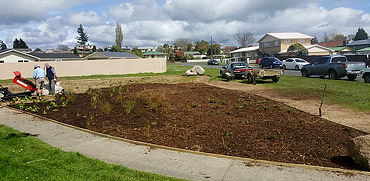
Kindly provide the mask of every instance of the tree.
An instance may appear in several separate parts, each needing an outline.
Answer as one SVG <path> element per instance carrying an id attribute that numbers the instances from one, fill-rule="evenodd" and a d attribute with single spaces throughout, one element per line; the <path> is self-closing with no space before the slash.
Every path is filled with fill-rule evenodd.
<path id="1" fill-rule="evenodd" d="M 313 45 L 318 44 L 318 40 L 317 37 L 313 37 L 315 38 L 311 39 L 311 44 Z"/>
<path id="2" fill-rule="evenodd" d="M 234 34 L 234 37 L 235 39 L 241 47 L 247 47 L 249 45 L 253 44 L 255 40 L 254 35 L 250 32 L 246 31 L 248 32 L 238 33 Z"/>
<path id="3" fill-rule="evenodd" d="M 116 35 L 115 40 L 116 46 L 120 47 L 119 48 L 120 51 L 122 47 L 123 35 L 121 24 L 120 25 L 117 21 L 116 23 L 116 26 L 115 31 Z"/>
<path id="4" fill-rule="evenodd" d="M 307 55 L 308 53 L 308 51 L 302 44 L 296 43 L 294 44 L 293 44 L 290 46 L 289 47 L 287 51 L 289 52 L 287 53 L 291 53 L 296 55 L 297 56 Z"/>
<path id="5" fill-rule="evenodd" d="M 329 42 L 330 41 L 330 37 L 328 36 L 326 32 L 325 31 L 323 38 L 323 42 Z"/>
<path id="6" fill-rule="evenodd" d="M 194 50 L 199 52 L 203 55 L 206 53 L 209 48 L 209 43 L 207 41 L 203 40 L 199 41 L 201 42 L 196 42 L 195 48 Z"/>
<path id="7" fill-rule="evenodd" d="M 7 48 L 6 44 L 4 42 L 0 40 L 1 43 L 0 48 L 2 50 L 6 50 Z"/>
<path id="8" fill-rule="evenodd" d="M 13 42 L 13 49 L 20 48 L 19 40 L 16 38 Z"/>
<path id="9" fill-rule="evenodd" d="M 19 42 L 20 49 L 21 48 L 28 48 L 28 47 L 25 41 L 23 41 L 20 37 Z"/>
<path id="10" fill-rule="evenodd" d="M 355 41 L 368 39 L 369 38 L 368 35 L 363 28 L 358 28 L 358 30 L 356 34 L 354 40 L 355 38 Z"/>
<path id="11" fill-rule="evenodd" d="M 92 52 L 96 52 L 97 50 L 95 44 L 92 49 Z"/>
<path id="12" fill-rule="evenodd" d="M 73 52 L 75 55 L 78 55 L 78 52 L 76 47 L 74 47 Z"/>
<path id="13" fill-rule="evenodd" d="M 143 52 L 139 50 L 139 49 L 135 47 L 135 49 L 134 47 L 131 51 L 131 53 L 143 58 L 144 56 Z"/>
<path id="14" fill-rule="evenodd" d="M 121 50 L 118 46 L 114 45 L 113 45 L 111 49 L 112 52 L 120 52 Z"/>
<path id="15" fill-rule="evenodd" d="M 165 52 L 165 50 L 163 46 L 161 45 L 160 45 L 155 49 L 159 52 Z"/>
<path id="16" fill-rule="evenodd" d="M 192 51 L 193 49 L 193 43 L 188 43 L 187 47 L 187 51 Z"/>
<path id="17" fill-rule="evenodd" d="M 66 45 L 58 45 L 57 48 L 57 50 L 66 51 L 70 50 L 70 48 Z"/>
<path id="18" fill-rule="evenodd" d="M 348 35 L 347 36 L 347 40 L 354 40 L 355 39 L 355 35 L 351 34 L 350 34 Z"/>
<path id="19" fill-rule="evenodd" d="M 41 52 L 42 50 L 40 48 L 36 48 L 33 52 Z"/>
<path id="20" fill-rule="evenodd" d="M 184 38 L 180 38 L 176 40 L 174 44 L 177 48 L 181 50 L 186 51 L 189 43 L 188 39 Z"/>
<path id="21" fill-rule="evenodd" d="M 169 56 L 168 60 L 173 63 L 174 61 L 175 63 L 175 54 L 174 53 L 170 53 Z"/>
<path id="22" fill-rule="evenodd" d="M 330 36 L 330 41 L 345 41 L 346 40 L 346 36 L 341 34 L 334 34 Z"/>
<path id="23" fill-rule="evenodd" d="M 213 55 L 217 55 L 221 53 L 221 45 L 219 44 L 214 44 L 210 46 L 207 52 L 207 56 Z"/>
<path id="24" fill-rule="evenodd" d="M 84 29 L 81 23 L 79 27 L 77 30 L 78 36 L 74 38 L 76 38 L 78 43 L 82 45 L 85 45 L 88 40 L 89 37 L 85 31 L 84 33 Z"/>

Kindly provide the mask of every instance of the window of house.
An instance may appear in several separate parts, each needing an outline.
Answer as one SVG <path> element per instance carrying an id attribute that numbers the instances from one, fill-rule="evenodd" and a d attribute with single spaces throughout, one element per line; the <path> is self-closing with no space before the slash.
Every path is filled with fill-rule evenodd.
<path id="1" fill-rule="evenodd" d="M 263 45 L 263 47 L 268 48 L 270 47 L 270 42 L 264 42 Z"/>
<path id="2" fill-rule="evenodd" d="M 274 46 L 277 47 L 279 46 L 279 40 L 275 40 L 274 42 Z"/>
<path id="3" fill-rule="evenodd" d="M 18 62 L 29 62 L 29 60 L 18 60 Z"/>
<path id="4" fill-rule="evenodd" d="M 0 63 L 4 63 L 4 61 L 2 60 L 0 60 Z"/>
<path id="5" fill-rule="evenodd" d="M 291 44 L 292 42 L 292 40 L 290 39 L 286 40 L 284 40 L 284 44 Z"/>
<path id="6" fill-rule="evenodd" d="M 299 43 L 301 44 L 305 44 L 306 43 L 306 39 L 299 39 Z"/>

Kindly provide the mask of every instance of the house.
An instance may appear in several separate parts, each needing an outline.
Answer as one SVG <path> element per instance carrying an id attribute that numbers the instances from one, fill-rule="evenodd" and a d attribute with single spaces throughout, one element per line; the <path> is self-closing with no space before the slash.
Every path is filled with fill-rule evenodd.
<path id="1" fill-rule="evenodd" d="M 360 55 L 370 55 L 370 47 L 362 49 L 361 49 L 357 51 L 357 54 Z"/>
<path id="2" fill-rule="evenodd" d="M 137 49 L 141 51 L 143 53 L 152 51 L 156 51 L 157 49 L 157 47 L 137 47 Z"/>
<path id="3" fill-rule="evenodd" d="M 365 39 L 367 40 L 360 40 L 352 42 L 347 44 L 347 46 L 356 51 L 359 50 L 370 47 L 370 39 Z"/>
<path id="4" fill-rule="evenodd" d="M 150 52 L 145 52 L 144 54 L 145 58 L 163 58 L 167 59 L 167 53 L 154 51 L 148 51 Z"/>
<path id="5" fill-rule="evenodd" d="M 243 58 L 248 59 L 248 58 L 252 60 L 258 59 L 257 58 L 259 54 L 259 46 L 253 46 L 255 47 L 250 47 L 238 49 L 230 52 L 232 59 L 236 60 L 237 61 L 241 61 Z"/>
<path id="6" fill-rule="evenodd" d="M 24 52 L 13 49 L 7 49 L 5 50 L 0 50 L 0 63 L 12 63 L 25 62 L 29 62 L 40 61 L 40 58 L 26 53 Z"/>
<path id="7" fill-rule="evenodd" d="M 349 41 L 345 41 L 339 40 L 340 41 L 325 42 L 320 42 L 319 45 L 322 46 L 329 48 L 334 47 L 342 47 L 346 46 Z"/>
<path id="8" fill-rule="evenodd" d="M 79 60 L 83 60 L 83 59 L 76 55 L 71 53 L 38 53 L 32 52 L 34 53 L 28 53 L 28 54 L 39 58 L 40 61 L 68 61 Z"/>
<path id="9" fill-rule="evenodd" d="M 321 46 L 321 45 L 316 44 L 314 45 L 307 45 L 303 46 L 308 50 L 308 56 L 323 56 L 332 55 L 336 52 L 335 51 L 329 48 Z M 287 49 L 284 50 L 278 53 L 281 56 L 289 56 L 290 54 L 287 50 Z"/>
<path id="10" fill-rule="evenodd" d="M 348 47 L 344 46 L 345 47 L 328 47 L 331 49 L 335 51 L 335 53 L 333 54 L 340 55 L 352 55 L 357 53 L 355 51 Z"/>
<path id="11" fill-rule="evenodd" d="M 231 54 L 229 53 L 237 49 L 237 47 L 235 46 L 227 46 L 223 48 L 222 47 L 222 52 L 223 50 L 224 54 Z"/>
<path id="12" fill-rule="evenodd" d="M 267 55 L 272 56 L 281 52 L 284 50 L 288 49 L 289 46 L 293 44 L 298 43 L 302 44 L 303 46 L 310 45 L 311 45 L 311 41 L 314 37 L 300 33 L 294 32 L 296 33 L 268 33 L 265 35 L 258 41 L 261 52 L 262 52 Z"/>
<path id="13" fill-rule="evenodd" d="M 141 57 L 135 55 L 130 53 L 124 52 L 95 52 L 85 57 L 84 59 L 89 60 L 100 60 L 104 59 L 104 60 L 108 59 L 110 60 L 112 59 L 116 60 L 123 59 L 140 59 Z"/>

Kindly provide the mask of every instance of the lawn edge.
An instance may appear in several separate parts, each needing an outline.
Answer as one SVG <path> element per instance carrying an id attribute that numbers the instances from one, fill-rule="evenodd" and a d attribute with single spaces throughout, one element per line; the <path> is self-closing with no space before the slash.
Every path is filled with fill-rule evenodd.
<path id="1" fill-rule="evenodd" d="M 64 123 L 32 113 L 21 110 L 7 106 L 2 107 L 8 109 L 18 112 L 23 113 L 45 120 L 64 126 L 95 135 L 115 140 L 122 141 L 128 143 L 142 146 L 146 146 L 152 148 L 163 149 L 171 151 L 175 151 L 180 152 L 194 154 L 219 158 L 222 158 L 234 160 L 250 162 L 262 164 L 268 164 L 278 166 L 283 166 L 293 168 L 301 168 L 322 171 L 338 172 L 344 174 L 360 174 L 370 176 L 370 172 L 365 171 L 351 170 L 344 169 L 340 168 L 318 166 L 299 164 L 279 162 L 263 160 L 259 160 L 255 159 L 238 157 L 224 155 L 211 153 L 201 152 L 196 151 L 177 148 L 148 143 L 127 139 L 109 135 L 82 128 Z"/>

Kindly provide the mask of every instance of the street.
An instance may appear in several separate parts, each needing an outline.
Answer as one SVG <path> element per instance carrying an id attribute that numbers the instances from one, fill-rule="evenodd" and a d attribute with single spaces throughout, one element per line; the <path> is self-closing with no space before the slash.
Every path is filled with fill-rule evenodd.
<path id="1" fill-rule="evenodd" d="M 193 66 L 198 65 L 204 68 L 221 69 L 223 65 L 207 65 L 207 63 L 181 63 L 178 65 L 189 66 Z M 299 77 L 301 76 L 301 72 L 296 70 L 284 70 L 284 75 L 287 76 L 295 76 Z M 362 75 L 360 75 L 354 80 L 357 82 L 363 82 Z M 259 70 L 257 69 L 262 69 L 256 66 L 251 66 L 253 67 L 253 69 Z M 310 76 L 314 78 L 319 78 L 319 76 Z M 346 81 L 347 77 L 345 77 L 341 79 Z M 328 79 L 327 75 L 325 78 L 326 79 Z"/>

